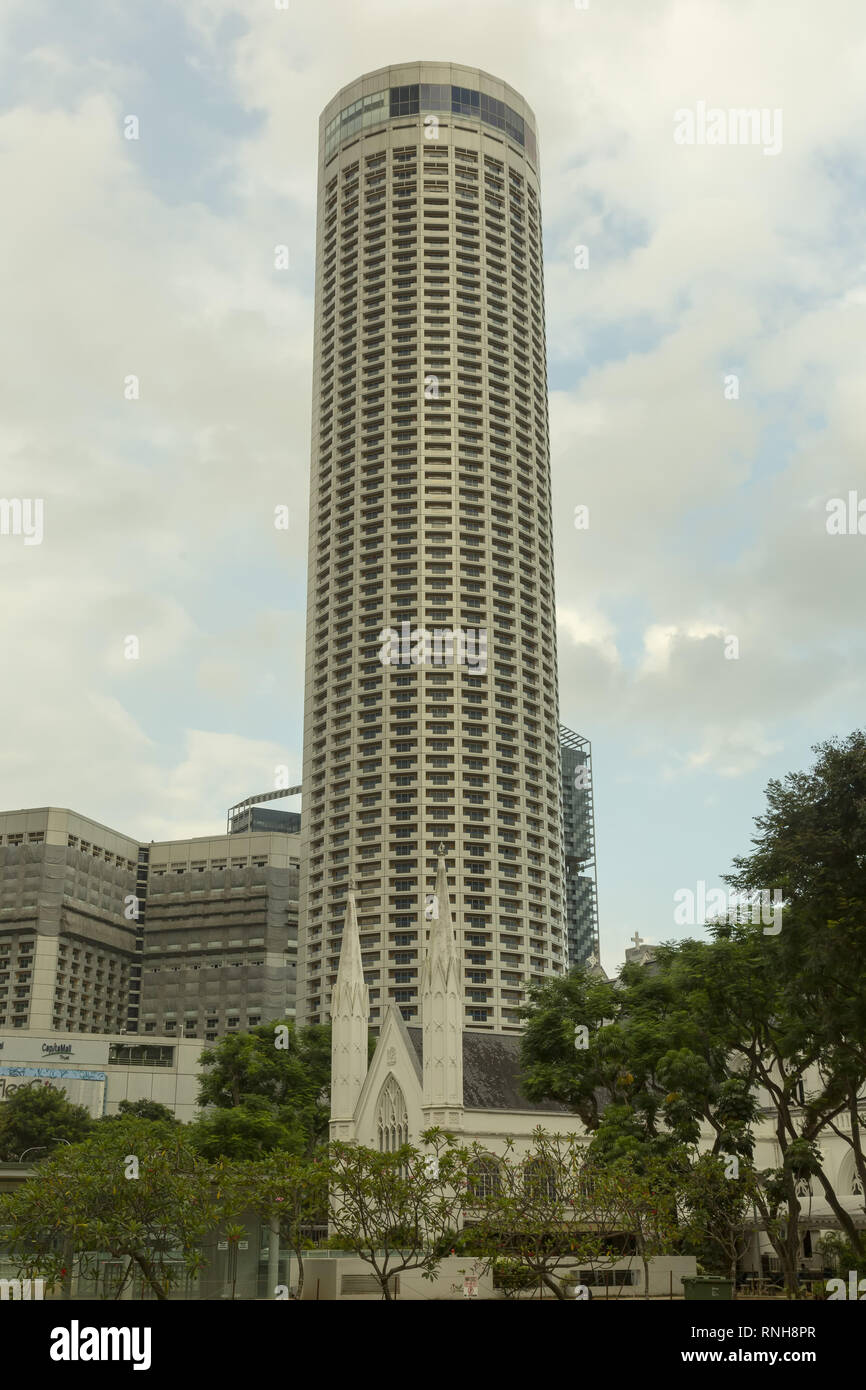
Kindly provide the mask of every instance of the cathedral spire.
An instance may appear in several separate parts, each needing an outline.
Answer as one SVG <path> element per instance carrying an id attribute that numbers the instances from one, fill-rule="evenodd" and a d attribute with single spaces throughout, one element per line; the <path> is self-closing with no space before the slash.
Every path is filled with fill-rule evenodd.
<path id="1" fill-rule="evenodd" d="M 455 972 L 459 991 L 459 962 L 455 937 L 452 922 L 446 864 L 443 856 L 444 846 L 440 843 L 435 893 L 428 896 L 425 916 L 430 922 L 429 942 L 422 974 L 422 989 L 438 975 L 447 982 L 451 974 Z"/>
<path id="2" fill-rule="evenodd" d="M 444 845 L 439 845 L 435 894 L 428 896 L 425 908 L 425 923 L 430 922 L 430 933 L 421 976 L 421 1003 L 423 1038 L 423 1104 L 426 1119 L 430 1124 L 453 1123 L 444 1111 L 463 1107 L 462 1049 L 463 1029 L 463 995 L 460 960 L 452 922 Z"/>
<path id="3" fill-rule="evenodd" d="M 331 1000 L 332 1037 L 331 1095 L 332 1099 L 331 1115 L 334 1121 L 351 1121 L 367 1073 L 369 1002 L 369 992 L 364 980 L 354 887 L 349 890 L 337 976 Z"/>

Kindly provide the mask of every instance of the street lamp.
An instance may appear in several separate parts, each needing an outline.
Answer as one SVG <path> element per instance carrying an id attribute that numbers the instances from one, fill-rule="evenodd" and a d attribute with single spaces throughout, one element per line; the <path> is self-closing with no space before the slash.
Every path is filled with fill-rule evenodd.
<path id="1" fill-rule="evenodd" d="M 24 1159 L 29 1152 L 34 1151 L 47 1150 L 49 1146 L 29 1146 L 19 1157 L 18 1162 L 23 1162 Z M 57 1138 L 54 1142 L 64 1144 L 71 1146 L 71 1142 L 64 1139 Z"/>

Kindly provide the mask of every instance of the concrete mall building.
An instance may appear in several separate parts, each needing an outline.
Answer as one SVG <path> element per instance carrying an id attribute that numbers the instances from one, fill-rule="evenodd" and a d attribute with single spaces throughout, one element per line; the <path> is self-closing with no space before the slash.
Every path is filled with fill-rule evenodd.
<path id="1" fill-rule="evenodd" d="M 183 1122 L 193 1121 L 197 1112 L 200 1043 L 166 1036 L 141 1041 L 124 1034 L 110 1034 L 44 1033 L 21 1030 L 0 1035 L 0 1104 L 24 1087 L 49 1087 L 63 1093 L 70 1103 L 83 1106 L 94 1119 L 117 1112 L 121 1101 L 151 1100 L 166 1106 Z"/>
<path id="2" fill-rule="evenodd" d="M 414 62 L 370 72 L 340 90 L 320 119 L 310 527 L 303 776 L 299 1017 L 305 1022 L 328 1021 L 350 884 L 354 886 L 371 1028 L 379 1030 L 393 1002 L 408 1022 L 417 1018 L 424 931 L 418 905 L 431 904 L 440 842 L 446 860 L 462 970 L 466 1028 L 516 1034 L 527 984 L 567 970 L 539 165 L 535 117 L 520 93 L 486 72 L 454 64 Z"/>

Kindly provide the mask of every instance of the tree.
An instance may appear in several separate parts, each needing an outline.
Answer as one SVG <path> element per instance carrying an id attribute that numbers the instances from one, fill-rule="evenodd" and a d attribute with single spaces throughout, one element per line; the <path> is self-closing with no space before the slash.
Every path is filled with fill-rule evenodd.
<path id="1" fill-rule="evenodd" d="M 775 968 L 784 1005 L 785 1034 L 776 1069 L 760 1078 L 781 1110 L 780 1131 L 785 1142 L 801 1149 L 801 1168 L 818 1182 L 850 1245 L 860 1258 L 866 1257 L 866 1234 L 839 1199 L 823 1168 L 817 1142 L 825 1129 L 849 1147 L 862 1194 L 866 1194 L 866 1159 L 861 1132 L 866 1119 L 858 1100 L 866 1083 L 866 733 L 859 729 L 843 740 L 831 740 L 815 746 L 813 767 L 767 784 L 767 811 L 757 819 L 753 854 L 737 858 L 727 882 L 745 893 L 779 889 L 786 904 L 775 953 Z"/>
<path id="2" fill-rule="evenodd" d="M 730 1083 L 746 1087 L 755 1102 L 762 1091 L 772 1107 L 773 1132 L 782 1160 L 778 1168 L 761 1172 L 752 1192 L 768 1236 L 780 1260 L 787 1296 L 796 1297 L 799 1285 L 799 1183 L 814 1160 L 814 1150 L 800 1146 L 795 1109 L 796 1097 L 812 1062 L 808 1051 L 800 1046 L 800 1029 L 788 1006 L 776 951 L 777 939 L 764 933 L 760 924 L 746 921 L 710 925 L 711 943 L 684 941 L 672 958 L 673 977 L 696 1022 L 713 1039 L 730 1077 Z M 739 1156 L 752 1163 L 754 1132 L 751 1122 L 743 1140 L 714 1145 L 713 1152 Z"/>
<path id="3" fill-rule="evenodd" d="M 620 1260 L 627 1231 L 623 1198 L 624 1177 L 614 1178 L 613 1171 L 588 1160 L 586 1140 L 576 1135 L 551 1135 L 540 1128 L 534 1131 L 529 1151 L 517 1156 L 513 1140 L 507 1140 L 501 1154 L 474 1145 L 468 1169 L 464 1216 L 482 1250 L 496 1266 L 504 1262 L 508 1282 L 512 1289 L 518 1280 L 514 1264 L 530 1272 L 535 1287 L 548 1289 L 557 1299 L 567 1300 L 568 1272 L 576 1267 L 603 1268 Z"/>
<path id="4" fill-rule="evenodd" d="M 234 1161 L 254 1160 L 271 1151 L 302 1152 L 306 1149 L 308 1134 L 304 1127 L 279 1114 L 269 1102 L 260 1096 L 253 1096 L 246 1102 L 228 1109 L 215 1108 L 198 1117 L 187 1126 L 189 1143 L 204 1158 L 213 1161 L 223 1158 Z"/>
<path id="5" fill-rule="evenodd" d="M 309 1246 L 310 1226 L 328 1220 L 328 1167 L 322 1156 L 309 1159 L 281 1152 L 273 1152 L 258 1160 L 230 1166 L 221 1163 L 217 1170 L 224 1199 L 231 1204 L 231 1211 L 253 1210 L 272 1227 L 276 1224 L 282 1241 L 294 1254 L 298 1263 L 298 1298 L 302 1294 L 304 1282 L 303 1252 Z"/>
<path id="6" fill-rule="evenodd" d="M 679 1163 L 671 1161 L 672 1155 L 664 1157 L 657 1153 L 620 1159 L 604 1169 L 604 1178 L 611 1190 L 610 1203 L 617 1211 L 620 1219 L 634 1241 L 636 1251 L 642 1263 L 644 1278 L 644 1298 L 649 1299 L 649 1263 L 651 1259 L 671 1250 L 677 1235 L 676 1188 L 683 1163 L 681 1153 Z"/>
<path id="7" fill-rule="evenodd" d="M 675 1197 L 681 1222 L 684 1248 L 696 1254 L 703 1266 L 718 1270 L 731 1279 L 735 1290 L 739 1261 L 747 1251 L 752 1234 L 748 1219 L 758 1193 L 757 1175 L 751 1165 L 735 1163 L 723 1156 L 704 1153 L 694 1155 L 676 1189 Z"/>
<path id="8" fill-rule="evenodd" d="M 267 1109 L 275 1122 L 286 1132 L 282 1143 L 267 1143 L 269 1148 L 279 1147 L 309 1155 L 326 1140 L 329 1125 L 330 1049 L 330 1029 L 319 1024 L 298 1030 L 293 1023 L 279 1020 L 242 1033 L 227 1035 L 199 1057 L 203 1071 L 199 1081 L 199 1105 L 223 1111 L 246 1105 L 257 1118 L 241 1120 L 241 1129 L 261 1127 L 258 1117 Z M 230 1124 L 225 1131 L 237 1137 Z"/>
<path id="9" fill-rule="evenodd" d="M 654 973 L 632 964 L 624 966 L 618 982 L 598 981 L 579 970 L 531 989 L 522 1044 L 523 1089 L 529 1100 L 556 1099 L 577 1113 L 594 1138 L 594 1154 L 610 1161 L 643 1151 L 664 1157 L 679 1145 L 697 1143 L 703 1123 L 713 1132 L 713 1150 L 747 1154 L 752 1150 L 750 1128 L 756 1111 L 748 1076 L 733 1075 L 728 1068 L 721 1025 L 714 1030 L 706 1009 L 699 1020 L 676 967 L 685 942 L 657 948 Z"/>
<path id="10" fill-rule="evenodd" d="M 6 1161 L 16 1161 L 30 1149 L 35 1150 L 34 1157 L 37 1161 L 63 1144 L 77 1144 L 89 1134 L 94 1124 L 85 1107 L 69 1103 L 64 1093 L 48 1085 L 24 1084 L 0 1107 L 0 1155 Z"/>
<path id="11" fill-rule="evenodd" d="M 170 1108 L 158 1102 L 148 1099 L 141 1099 L 133 1101 L 124 1099 L 119 1102 L 118 1109 L 119 1115 L 135 1117 L 146 1120 L 165 1123 L 179 1123 Z"/>
<path id="12" fill-rule="evenodd" d="M 200 1242 L 219 1220 L 209 1168 L 188 1146 L 181 1126 L 123 1117 L 108 1125 L 98 1125 L 87 1139 L 73 1147 L 63 1147 L 40 1165 L 35 1175 L 15 1193 L 0 1195 L 0 1226 L 5 1227 L 7 1247 L 26 1277 L 42 1276 L 54 1281 L 64 1274 L 70 1247 L 77 1255 L 80 1272 L 92 1278 L 99 1272 L 99 1253 L 108 1251 L 114 1260 L 127 1262 L 113 1281 L 113 1297 L 119 1297 L 137 1269 L 155 1298 L 164 1300 L 183 1269 L 195 1274 L 202 1262 Z"/>
<path id="13" fill-rule="evenodd" d="M 623 1157 L 670 1157 L 678 1145 L 696 1146 L 706 1128 L 712 1134 L 711 1151 L 752 1162 L 760 1091 L 772 1107 L 774 1135 L 782 1160 L 779 1166 L 762 1174 L 753 1194 L 768 1236 L 780 1260 L 789 1298 L 798 1290 L 800 1183 L 820 1172 L 825 1192 L 832 1193 L 816 1142 L 818 1109 L 803 1110 L 798 1101 L 816 1061 L 815 1042 L 803 1028 L 793 987 L 779 961 L 777 937 L 763 932 L 761 924 L 746 920 L 711 924 L 709 941 L 686 940 L 657 947 L 654 974 L 626 965 L 610 1014 L 585 1032 L 586 1048 L 574 1049 L 575 1029 L 587 1021 L 586 1004 L 580 989 L 558 980 L 536 992 L 523 1044 L 527 1067 L 523 1088 L 532 1100 L 546 1095 L 581 1106 L 593 1129 L 593 1152 L 601 1161 L 614 1162 Z"/>
<path id="14" fill-rule="evenodd" d="M 385 1300 L 393 1300 L 393 1279 L 403 1271 L 420 1269 L 424 1278 L 433 1279 L 445 1252 L 443 1237 L 457 1226 L 462 1208 L 468 1150 L 458 1146 L 452 1137 L 434 1128 L 420 1136 L 426 1151 L 409 1144 L 386 1154 L 355 1144 L 331 1143 L 328 1166 L 333 1244 L 351 1251 L 371 1266 Z"/>

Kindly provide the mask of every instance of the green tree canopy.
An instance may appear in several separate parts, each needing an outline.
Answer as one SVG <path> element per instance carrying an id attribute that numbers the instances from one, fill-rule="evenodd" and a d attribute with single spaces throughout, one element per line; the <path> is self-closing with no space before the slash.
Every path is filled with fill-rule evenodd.
<path id="1" fill-rule="evenodd" d="M 382 1299 L 393 1300 L 393 1276 L 408 1270 L 420 1270 L 423 1278 L 433 1278 L 445 1252 L 445 1238 L 457 1227 L 463 1206 L 468 1152 L 451 1137 L 435 1128 L 420 1135 L 423 1148 L 408 1144 L 387 1154 L 355 1144 L 331 1143 L 328 1167 L 334 1245 L 353 1252 L 370 1265 L 382 1291 Z"/>
<path id="2" fill-rule="evenodd" d="M 186 1127 L 190 1144 L 205 1158 L 214 1161 L 222 1157 L 238 1162 L 257 1159 L 272 1151 L 287 1153 L 306 1154 L 310 1146 L 310 1135 L 304 1120 L 287 1106 L 277 1108 L 260 1096 L 254 1096 L 232 1108 L 213 1108 L 200 1115 Z"/>
<path id="3" fill-rule="evenodd" d="M 140 1099 L 133 1101 L 124 1099 L 119 1102 L 118 1113 L 121 1117 L 125 1115 L 151 1121 L 166 1123 L 178 1123 L 172 1110 L 166 1106 L 150 1099 Z"/>
<path id="4" fill-rule="evenodd" d="M 666 1153 L 677 1146 L 697 1143 L 703 1122 L 713 1130 L 715 1150 L 749 1154 L 752 1144 L 750 1128 L 755 1109 L 748 1076 L 733 1075 L 728 1066 L 724 1026 L 705 1006 L 698 1014 L 695 1007 L 704 1003 L 701 983 L 679 967 L 688 948 L 709 949 L 700 943 L 681 943 L 657 948 L 655 973 L 626 964 L 617 983 L 594 980 L 580 969 L 531 990 L 522 1044 L 523 1088 L 530 1100 L 553 1098 L 570 1106 L 593 1136 L 594 1156 L 608 1160 Z"/>
<path id="5" fill-rule="evenodd" d="M 206 1142 L 214 1155 L 221 1135 L 230 1146 L 223 1152 L 246 1158 L 277 1148 L 310 1155 L 327 1137 L 330 1114 L 330 1028 L 319 1024 L 298 1030 L 292 1022 L 278 1020 L 243 1033 L 227 1035 L 201 1054 L 202 1075 L 199 1080 L 199 1105 L 215 1108 L 205 1115 L 196 1130 L 196 1142 Z M 216 1118 L 215 1112 L 241 1109 L 234 1119 Z"/>
<path id="6" fill-rule="evenodd" d="M 21 1086 L 0 1107 L 0 1160 L 15 1161 L 29 1150 L 28 1160 L 39 1161 L 59 1146 L 78 1143 L 90 1133 L 94 1123 L 84 1106 L 69 1103 L 64 1093 L 50 1086 L 38 1084 Z"/>
<path id="7" fill-rule="evenodd" d="M 857 730 L 847 738 L 815 745 L 816 761 L 811 768 L 768 783 L 766 812 L 757 819 L 753 853 L 737 859 L 728 883 L 747 894 L 778 887 L 786 900 L 774 959 L 782 1005 L 776 1004 L 776 1016 L 785 1028 L 780 1053 L 789 1064 L 782 1084 L 770 1084 L 771 1094 L 786 1110 L 803 1080 L 806 1110 L 795 1125 L 787 1113 L 783 1122 L 790 1138 L 813 1143 L 828 1126 L 849 1147 L 862 1192 L 866 1194 L 866 1158 L 861 1138 L 866 1109 L 858 1099 L 866 1085 L 866 733 Z M 843 1229 L 856 1250 L 866 1256 L 862 1234 L 836 1210 Z M 834 1210 L 835 1195 L 820 1164 L 813 1174 Z"/>

